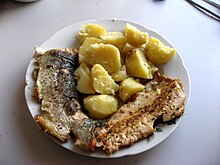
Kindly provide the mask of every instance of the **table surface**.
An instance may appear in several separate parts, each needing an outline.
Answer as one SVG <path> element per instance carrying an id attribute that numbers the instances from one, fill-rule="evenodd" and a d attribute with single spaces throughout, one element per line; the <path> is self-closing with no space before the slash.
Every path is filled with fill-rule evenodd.
<path id="1" fill-rule="evenodd" d="M 13 1 L 0 0 L 0 64 L 1 68 L 0 73 L 0 103 L 1 107 L 0 112 L 0 164 L 59 164 L 63 163 L 68 164 L 113 164 L 117 165 L 128 164 L 146 165 L 151 164 L 155 165 L 160 164 L 214 165 L 220 164 L 220 50 L 220 22 L 201 12 L 184 0 L 168 0 L 164 1 L 146 0 L 111 0 L 107 1 L 103 0 L 64 0 L 60 1 L 54 0 L 41 0 L 31 3 L 21 3 Z M 33 120 L 26 106 L 24 95 L 24 88 L 25 84 L 24 79 L 26 69 L 34 52 L 33 49 L 35 45 L 39 45 L 49 38 L 53 34 L 60 29 L 68 25 L 85 20 L 97 19 L 100 18 L 112 18 L 125 19 L 139 23 L 160 33 L 173 44 L 182 56 L 191 78 L 191 98 L 186 110 L 185 114 L 178 128 L 164 141 L 155 147 L 141 154 L 114 159 L 104 159 L 92 158 L 76 154 L 61 147 L 54 142 L 47 136 L 39 131 L 39 129 Z M 220 10 L 209 7 L 219 14 Z"/>

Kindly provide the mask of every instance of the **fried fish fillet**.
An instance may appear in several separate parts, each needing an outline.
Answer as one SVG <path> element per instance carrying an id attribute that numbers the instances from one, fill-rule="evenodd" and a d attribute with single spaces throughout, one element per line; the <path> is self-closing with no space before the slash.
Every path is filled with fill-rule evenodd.
<path id="1" fill-rule="evenodd" d="M 36 62 L 38 69 L 39 67 L 35 88 L 35 94 L 41 103 L 41 113 L 35 116 L 36 121 L 44 131 L 51 135 L 55 137 L 62 142 L 64 142 L 70 138 L 69 134 L 72 128 L 72 117 L 73 113 L 78 111 L 78 109 L 81 109 L 80 105 L 78 101 L 78 95 L 75 82 L 73 73 L 77 65 L 77 50 L 72 50 L 68 49 L 62 50 L 54 49 L 42 53 L 37 57 Z"/>
<path id="2" fill-rule="evenodd" d="M 74 114 L 73 117 L 73 127 L 72 131 L 76 138 L 75 144 L 81 147 L 89 149 L 93 151 L 97 148 L 103 149 L 107 154 L 111 154 L 116 151 L 123 147 L 129 146 L 141 139 L 145 138 L 155 132 L 154 124 L 157 119 L 161 118 L 165 122 L 172 120 L 180 116 L 184 113 L 185 105 L 186 95 L 183 90 L 183 86 L 179 79 L 172 79 L 164 75 L 162 75 L 156 72 L 153 79 L 149 82 L 145 84 L 145 88 L 143 91 L 136 93 L 128 103 L 120 107 L 118 111 L 111 116 L 107 121 L 100 122 L 90 119 L 79 110 L 78 115 Z"/>
<path id="3" fill-rule="evenodd" d="M 137 141 L 146 137 L 154 133 L 155 132 L 154 123 L 156 119 L 161 118 L 164 122 L 169 121 L 183 114 L 185 106 L 186 95 L 183 90 L 183 86 L 179 79 L 171 79 L 164 75 L 162 75 L 157 72 L 154 75 L 154 79 L 147 83 L 144 90 L 140 92 L 136 93 L 132 100 L 126 104 L 121 107 L 118 111 L 111 116 L 103 128 L 99 130 L 99 134 L 95 138 L 93 142 L 98 147 L 100 147 L 109 154 L 111 154 L 122 147 L 129 146 Z"/>

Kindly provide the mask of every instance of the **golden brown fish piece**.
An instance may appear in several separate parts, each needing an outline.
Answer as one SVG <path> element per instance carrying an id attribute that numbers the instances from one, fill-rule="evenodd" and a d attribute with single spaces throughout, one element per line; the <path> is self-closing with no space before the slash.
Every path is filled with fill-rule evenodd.
<path id="1" fill-rule="evenodd" d="M 105 127 L 101 129 L 98 136 L 94 140 L 97 147 L 101 147 L 109 154 L 113 153 L 114 151 L 118 150 L 122 147 L 129 146 L 135 142 L 148 136 L 155 132 L 154 123 L 156 119 L 161 118 L 164 122 L 169 121 L 183 114 L 185 106 L 185 102 L 186 96 L 183 91 L 183 87 L 181 82 L 177 79 L 171 79 L 166 76 L 159 74 L 157 71 L 154 75 L 154 79 L 147 83 L 144 90 L 140 92 L 136 93 L 132 100 L 126 104 L 121 107 L 118 111 L 111 116 L 107 122 Z"/>

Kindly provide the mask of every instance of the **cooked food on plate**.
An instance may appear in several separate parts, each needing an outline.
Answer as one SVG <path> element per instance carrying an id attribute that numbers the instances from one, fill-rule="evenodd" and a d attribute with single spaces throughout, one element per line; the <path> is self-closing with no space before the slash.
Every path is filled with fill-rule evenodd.
<path id="1" fill-rule="evenodd" d="M 130 146 L 136 142 L 153 134 L 156 130 L 156 125 L 158 122 L 165 123 L 173 120 L 180 116 L 184 113 L 186 96 L 184 92 L 183 85 L 179 79 L 173 79 L 159 72 L 156 64 L 163 64 L 167 63 L 175 56 L 176 50 L 163 44 L 160 40 L 156 38 L 128 23 L 126 25 L 124 31 L 108 31 L 102 25 L 90 23 L 80 29 L 77 37 L 81 45 L 79 49 L 71 48 L 44 50 L 37 47 L 35 56 L 36 62 L 36 68 L 33 72 L 37 72 L 34 93 L 40 105 L 40 113 L 35 116 L 35 120 L 44 131 L 49 134 L 62 143 L 71 140 L 77 146 L 93 151 L 97 148 L 104 150 L 107 154 L 111 154 L 121 148 Z"/>
<path id="2" fill-rule="evenodd" d="M 72 127 L 72 118 L 73 112 L 78 111 L 80 108 L 78 93 L 76 89 L 76 84 L 73 73 L 77 66 L 77 50 L 55 50 L 57 49 L 47 51 L 42 54 L 37 50 L 38 56 L 36 62 L 36 66 L 38 70 L 37 78 L 35 88 L 35 93 L 36 97 L 40 100 L 42 113 L 34 117 L 36 121 L 44 131 L 52 135 L 58 139 L 62 142 L 64 142 L 70 139 L 70 134 Z"/>

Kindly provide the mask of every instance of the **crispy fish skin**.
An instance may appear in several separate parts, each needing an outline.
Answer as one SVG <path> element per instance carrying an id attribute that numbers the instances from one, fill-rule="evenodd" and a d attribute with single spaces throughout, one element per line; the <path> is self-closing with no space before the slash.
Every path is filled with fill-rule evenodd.
<path id="1" fill-rule="evenodd" d="M 79 111 L 73 115 L 73 124 L 72 133 L 74 134 L 75 138 L 74 144 L 78 146 L 87 150 L 94 151 L 97 147 L 98 145 L 96 141 L 96 137 L 99 133 L 100 134 L 99 130 L 102 129 L 105 124 L 105 122 L 88 118 L 85 114 L 80 111 Z"/>
<path id="2" fill-rule="evenodd" d="M 46 52 L 38 47 L 37 50 L 38 54 L 36 60 L 38 70 L 36 83 L 35 90 L 35 94 L 41 103 L 41 114 L 35 116 L 36 121 L 44 131 L 58 139 L 59 141 L 64 142 L 70 139 L 70 133 L 74 134 L 74 143 L 79 146 L 91 150 L 95 149 L 92 144 L 95 134 L 97 128 L 101 128 L 102 122 L 93 120 L 88 118 L 81 110 L 81 106 L 79 102 L 78 93 L 76 89 L 76 84 L 73 73 L 78 66 L 78 59 L 77 50 L 70 50 L 66 49 L 64 50 L 60 50 L 54 49 Z"/>
<path id="3" fill-rule="evenodd" d="M 76 84 L 73 73 L 77 65 L 78 56 L 77 55 L 77 50 L 73 49 L 72 50 L 68 49 L 63 50 L 53 49 L 55 50 L 50 50 L 38 56 L 36 60 L 37 67 L 39 68 L 35 88 L 35 94 L 41 103 L 41 113 L 35 116 L 36 121 L 44 131 L 58 139 L 59 141 L 64 142 L 70 138 L 69 134 L 72 128 L 72 115 L 76 112 L 81 109 L 81 107 L 78 101 L 78 94 L 76 88 Z"/>
<path id="4" fill-rule="evenodd" d="M 73 49 L 72 50 L 68 49 L 61 50 L 55 49 L 54 50 L 50 50 L 46 52 L 37 58 L 36 61 L 39 66 L 39 70 L 37 78 L 35 90 L 36 89 L 38 93 L 38 98 L 42 100 L 49 97 L 54 99 L 58 96 L 62 98 L 74 98 L 78 96 L 77 91 L 75 87 L 76 86 L 76 82 L 74 81 L 74 77 L 73 73 L 77 66 L 77 58 L 78 58 L 77 54 L 77 50 Z"/>
<path id="5" fill-rule="evenodd" d="M 183 87 L 181 83 L 178 79 L 171 79 L 166 76 L 162 75 L 161 76 L 158 72 L 154 74 L 154 79 L 145 85 L 145 89 L 135 95 L 131 101 L 124 105 L 115 113 L 111 116 L 106 125 L 100 132 L 100 133 L 96 138 L 96 144 L 99 144 L 99 148 L 100 147 L 109 154 L 111 154 L 122 147 L 129 146 L 137 141 L 146 137 L 154 133 L 155 132 L 154 125 L 155 120 L 161 117 L 163 121 L 168 121 L 173 119 L 183 114 L 185 106 L 185 102 L 186 96 L 183 91 Z"/>

